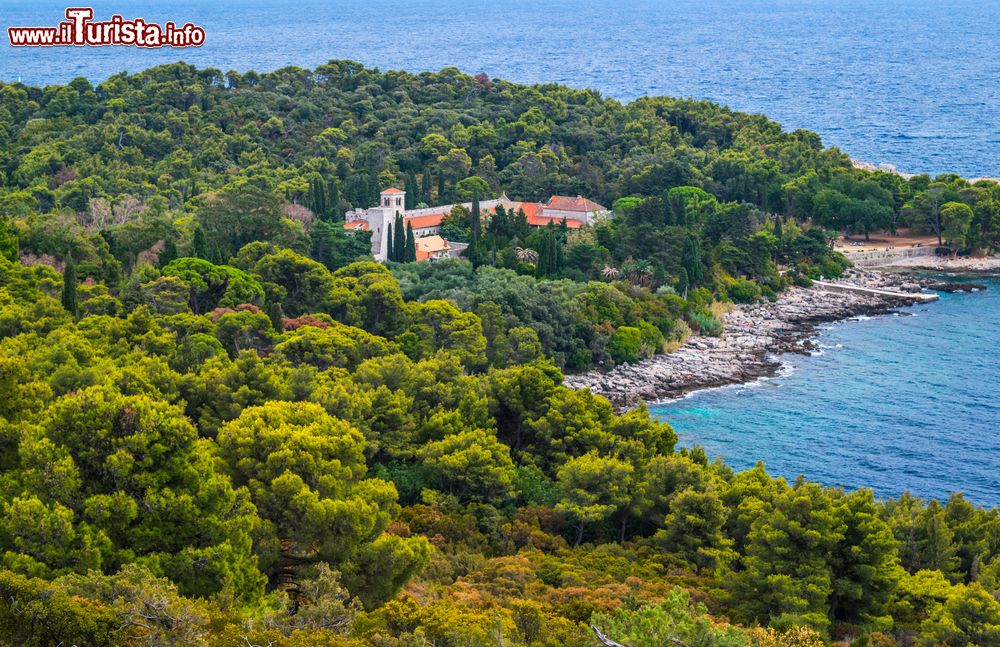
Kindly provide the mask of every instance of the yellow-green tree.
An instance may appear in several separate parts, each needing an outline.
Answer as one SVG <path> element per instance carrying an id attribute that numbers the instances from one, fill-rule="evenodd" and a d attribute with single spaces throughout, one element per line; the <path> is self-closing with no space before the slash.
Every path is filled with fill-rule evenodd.
<path id="1" fill-rule="evenodd" d="M 390 596 L 427 560 L 428 548 L 424 539 L 405 539 L 384 534 L 398 509 L 396 488 L 388 482 L 367 477 L 363 436 L 345 421 L 331 417 L 320 405 L 308 403 L 274 402 L 247 409 L 235 420 L 223 426 L 217 435 L 221 453 L 236 483 L 249 489 L 251 498 L 281 544 L 281 560 L 269 574 L 276 578 L 279 568 L 324 561 L 334 569 L 344 569 L 349 590 L 368 604 L 375 604 Z"/>

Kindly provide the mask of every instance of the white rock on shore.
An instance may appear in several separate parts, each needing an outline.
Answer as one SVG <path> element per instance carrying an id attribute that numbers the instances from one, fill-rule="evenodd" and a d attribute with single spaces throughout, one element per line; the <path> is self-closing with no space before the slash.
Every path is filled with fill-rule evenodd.
<path id="1" fill-rule="evenodd" d="M 648 402 L 675 398 L 694 390 L 750 381 L 777 373 L 781 365 L 775 355 L 787 352 L 807 352 L 813 348 L 812 338 L 817 324 L 864 315 L 885 313 L 910 302 L 905 296 L 885 298 L 870 295 L 835 292 L 813 288 L 789 288 L 777 301 L 736 307 L 724 317 L 724 335 L 720 338 L 693 335 L 675 352 L 658 356 L 633 365 L 621 365 L 606 373 L 595 371 L 583 374 L 566 376 L 565 384 L 572 388 L 586 388 L 609 399 L 616 407 L 625 408 L 642 401 Z M 863 287 L 898 288 L 906 281 L 902 277 L 853 269 L 845 280 Z"/>
<path id="2" fill-rule="evenodd" d="M 987 257 L 918 257 L 906 259 L 899 259 L 892 262 L 891 267 L 912 270 L 922 269 L 935 271 L 960 272 L 1000 272 L 1000 256 L 989 256 Z"/>

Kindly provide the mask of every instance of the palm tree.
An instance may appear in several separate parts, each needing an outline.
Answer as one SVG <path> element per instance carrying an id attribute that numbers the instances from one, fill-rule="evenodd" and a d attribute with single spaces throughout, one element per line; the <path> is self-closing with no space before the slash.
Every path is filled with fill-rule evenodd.
<path id="1" fill-rule="evenodd" d="M 620 276 L 624 279 L 630 280 L 634 274 L 635 270 L 635 262 L 632 257 L 628 257 L 620 266 Z"/>
<path id="2" fill-rule="evenodd" d="M 630 258 L 622 265 L 621 272 L 624 276 L 636 286 L 648 285 L 651 281 L 653 273 L 653 269 L 651 263 L 645 260 L 633 260 Z"/>
<path id="3" fill-rule="evenodd" d="M 528 248 L 516 247 L 515 250 L 516 257 L 520 262 L 527 263 L 536 263 L 538 260 L 538 252 L 532 249 Z"/>
<path id="4" fill-rule="evenodd" d="M 653 274 L 653 265 L 648 261 L 644 260 L 640 260 L 635 263 L 633 270 L 633 280 L 637 285 L 646 286 L 651 285 Z"/>
<path id="5" fill-rule="evenodd" d="M 605 266 L 603 270 L 602 269 L 602 274 L 607 280 L 612 281 L 618 279 L 620 275 L 620 271 L 616 268 L 611 266 Z"/>

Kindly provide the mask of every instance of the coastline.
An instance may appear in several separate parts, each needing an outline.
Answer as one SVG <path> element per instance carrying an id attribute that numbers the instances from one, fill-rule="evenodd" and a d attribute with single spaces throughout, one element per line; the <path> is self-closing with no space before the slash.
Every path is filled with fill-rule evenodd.
<path id="1" fill-rule="evenodd" d="M 811 288 L 788 288 L 777 301 L 737 306 L 724 316 L 724 335 L 718 338 L 693 335 L 675 352 L 656 356 L 638 363 L 621 365 L 607 372 L 594 371 L 565 377 L 564 384 L 572 388 L 586 388 L 609 399 L 616 408 L 625 409 L 642 402 L 650 403 L 678 398 L 694 391 L 736 384 L 742 384 L 777 375 L 783 367 L 779 356 L 786 353 L 807 353 L 817 348 L 813 339 L 820 324 L 863 316 L 886 314 L 915 303 L 916 299 L 902 291 L 898 297 L 833 291 L 815 286 Z M 912 286 L 913 280 L 899 275 L 867 270 L 850 270 L 840 282 L 873 289 L 895 289 Z"/>

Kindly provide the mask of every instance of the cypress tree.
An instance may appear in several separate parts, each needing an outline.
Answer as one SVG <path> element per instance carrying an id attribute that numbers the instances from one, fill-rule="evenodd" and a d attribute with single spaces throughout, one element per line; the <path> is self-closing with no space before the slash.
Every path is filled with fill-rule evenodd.
<path id="1" fill-rule="evenodd" d="M 394 236 L 392 242 L 394 247 L 393 256 L 393 261 L 402 262 L 405 260 L 406 234 L 403 216 L 397 211 L 396 216 L 394 230 Z"/>
<path id="2" fill-rule="evenodd" d="M 365 204 L 379 205 L 380 201 L 380 197 L 381 189 L 379 185 L 377 173 L 373 172 L 369 180 L 369 197 Z"/>
<path id="3" fill-rule="evenodd" d="M 196 227 L 193 235 L 192 244 L 192 256 L 207 260 L 207 243 L 203 231 L 200 227 Z"/>
<path id="4" fill-rule="evenodd" d="M 392 225 L 386 225 L 385 237 L 387 241 L 386 250 L 386 260 L 391 261 L 395 261 L 394 254 L 395 251 L 394 246 L 393 232 Z"/>
<path id="5" fill-rule="evenodd" d="M 431 195 L 431 189 L 432 185 L 431 180 L 431 176 L 429 172 L 425 171 L 422 175 L 422 180 L 420 200 L 416 202 L 424 202 L 428 204 L 432 204 Z"/>
<path id="6" fill-rule="evenodd" d="M 77 280 L 74 260 L 70 256 L 66 261 L 63 272 L 63 286 L 61 299 L 63 307 L 75 317 L 78 311 L 77 302 Z"/>
<path id="7" fill-rule="evenodd" d="M 560 251 L 556 232 L 554 231 L 550 231 L 548 239 L 548 246 L 549 250 L 548 255 L 548 259 L 547 276 L 552 276 L 558 271 L 558 259 Z"/>
<path id="8" fill-rule="evenodd" d="M 320 178 L 315 178 L 310 182 L 312 195 L 311 199 L 313 212 L 321 219 L 326 217 L 326 203 L 324 186 Z"/>
<path id="9" fill-rule="evenodd" d="M 341 215 L 339 206 L 340 202 L 340 194 L 338 185 L 335 180 L 329 180 L 327 187 L 328 198 L 327 211 L 328 219 L 339 219 Z"/>
<path id="10" fill-rule="evenodd" d="M 405 186 L 405 193 L 404 206 L 406 210 L 413 209 L 415 204 L 419 203 L 418 196 L 418 190 L 415 174 L 411 171 L 406 175 Z"/>
<path id="11" fill-rule="evenodd" d="M 161 268 L 177 258 L 178 258 L 178 253 L 177 248 L 172 236 L 168 235 L 165 239 L 163 249 L 158 256 L 158 264 Z"/>
<path id="12" fill-rule="evenodd" d="M 407 223 L 405 249 L 404 262 L 416 262 L 415 238 L 411 223 Z"/>
<path id="13" fill-rule="evenodd" d="M 550 265 L 550 257 L 551 249 L 549 244 L 550 240 L 549 232 L 545 232 L 541 237 L 535 271 L 536 277 L 544 277 L 548 273 Z"/>
<path id="14" fill-rule="evenodd" d="M 562 237 L 553 234 L 551 244 L 553 249 L 552 252 L 552 262 L 551 273 L 556 276 L 561 275 L 564 265 L 564 246 Z"/>
<path id="15" fill-rule="evenodd" d="M 481 238 L 481 217 L 478 193 L 478 189 L 474 189 L 473 191 L 471 215 L 471 231 L 473 240 L 476 242 L 477 246 Z"/>
<path id="16" fill-rule="evenodd" d="M 773 261 L 778 262 L 783 253 L 783 230 L 782 219 L 780 215 L 775 217 L 774 234 L 777 242 Z"/>
<path id="17" fill-rule="evenodd" d="M 280 303 L 275 301 L 268 305 L 266 313 L 270 320 L 275 331 L 279 333 L 284 332 L 283 323 L 283 310 Z"/>
<path id="18" fill-rule="evenodd" d="M 698 243 L 693 237 L 689 237 L 688 242 L 687 251 L 683 260 L 683 266 L 686 271 L 689 282 L 691 286 L 696 286 L 700 284 L 704 277 Z"/>
<path id="19" fill-rule="evenodd" d="M 10 232 L 8 222 L 6 217 L 0 215 L 0 256 L 1 256 L 12 262 L 17 262 L 19 257 L 19 251 L 18 240 L 16 236 Z"/>
<path id="20" fill-rule="evenodd" d="M 445 193 L 445 178 L 443 173 L 439 173 L 437 180 L 437 202 L 440 204 L 444 204 L 446 200 Z"/>

